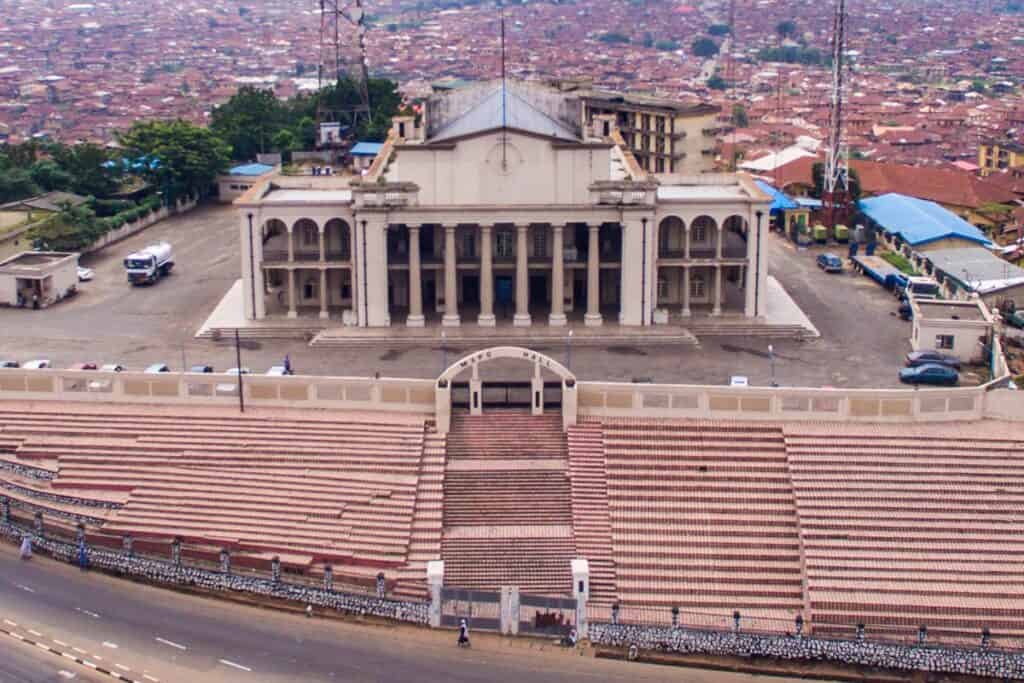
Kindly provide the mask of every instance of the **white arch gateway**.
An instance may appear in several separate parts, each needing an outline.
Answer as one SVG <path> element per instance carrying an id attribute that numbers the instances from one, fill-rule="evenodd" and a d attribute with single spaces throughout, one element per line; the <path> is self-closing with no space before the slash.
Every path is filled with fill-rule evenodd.
<path id="1" fill-rule="evenodd" d="M 562 385 L 562 414 L 563 430 L 575 424 L 577 419 L 577 379 L 571 371 L 553 358 L 527 348 L 511 346 L 500 346 L 477 351 L 458 360 L 443 371 L 436 381 L 436 416 L 438 433 L 445 434 L 449 431 L 452 411 L 451 394 L 452 381 L 465 371 L 471 370 L 472 374 L 469 385 L 470 391 L 470 411 L 472 415 L 482 414 L 482 381 L 479 375 L 479 368 L 481 364 L 500 359 L 511 359 L 533 364 L 534 370 L 531 379 L 531 414 L 538 415 L 543 414 L 543 395 L 544 383 L 540 372 L 545 368 L 559 377 Z"/>

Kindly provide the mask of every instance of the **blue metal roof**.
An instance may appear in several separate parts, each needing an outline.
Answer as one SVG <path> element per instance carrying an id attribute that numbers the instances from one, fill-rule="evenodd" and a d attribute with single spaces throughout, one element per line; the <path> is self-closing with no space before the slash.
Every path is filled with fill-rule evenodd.
<path id="1" fill-rule="evenodd" d="M 258 163 L 252 163 L 235 166 L 228 170 L 228 174 L 238 176 L 259 176 L 273 170 L 274 166 Z"/>
<path id="2" fill-rule="evenodd" d="M 782 210 L 790 210 L 799 208 L 799 204 L 784 193 L 765 182 L 761 180 L 755 180 L 756 185 L 764 192 L 772 197 L 772 203 L 770 208 L 770 212 L 774 212 Z"/>
<path id="3" fill-rule="evenodd" d="M 919 246 L 947 238 L 957 238 L 983 245 L 992 244 L 979 229 L 934 202 L 893 193 L 859 201 L 860 210 L 885 231 L 898 235 L 911 246 Z"/>
<path id="4" fill-rule="evenodd" d="M 383 146 L 383 143 L 371 142 L 358 142 L 350 149 L 350 154 L 354 156 L 376 156 Z"/>

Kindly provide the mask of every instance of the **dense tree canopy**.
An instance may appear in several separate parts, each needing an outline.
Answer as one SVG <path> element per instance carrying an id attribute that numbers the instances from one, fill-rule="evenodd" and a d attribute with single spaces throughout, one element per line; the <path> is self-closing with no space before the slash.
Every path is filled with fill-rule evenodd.
<path id="1" fill-rule="evenodd" d="M 189 194 L 206 195 L 217 175 L 228 168 L 232 148 L 210 129 L 197 126 L 183 120 L 166 121 L 136 122 L 129 131 L 118 136 L 128 158 L 147 160 L 142 175 L 161 191 L 168 201 Z"/>
<path id="2" fill-rule="evenodd" d="M 710 38 L 702 36 L 694 40 L 691 47 L 691 51 L 695 56 L 705 58 L 712 57 L 718 53 L 718 45 Z"/>

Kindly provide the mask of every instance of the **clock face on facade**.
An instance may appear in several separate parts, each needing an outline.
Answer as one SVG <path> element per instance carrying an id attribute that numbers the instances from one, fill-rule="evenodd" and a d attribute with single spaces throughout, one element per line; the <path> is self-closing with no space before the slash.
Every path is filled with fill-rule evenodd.
<path id="1" fill-rule="evenodd" d="M 485 167 L 489 172 L 504 175 L 509 175 L 514 172 L 516 168 L 524 163 L 524 159 L 520 150 L 509 140 L 499 136 L 495 144 L 488 150 L 484 161 Z"/>

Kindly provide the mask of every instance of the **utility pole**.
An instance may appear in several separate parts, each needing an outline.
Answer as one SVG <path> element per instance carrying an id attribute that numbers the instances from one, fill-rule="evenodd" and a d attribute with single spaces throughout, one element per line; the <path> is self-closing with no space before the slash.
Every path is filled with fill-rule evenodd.
<path id="1" fill-rule="evenodd" d="M 239 402 L 240 412 L 244 413 L 245 407 L 244 403 L 243 380 L 243 368 L 241 363 L 240 346 L 239 331 L 236 327 L 235 332 L 236 366 L 237 373 L 237 383 Z"/>

